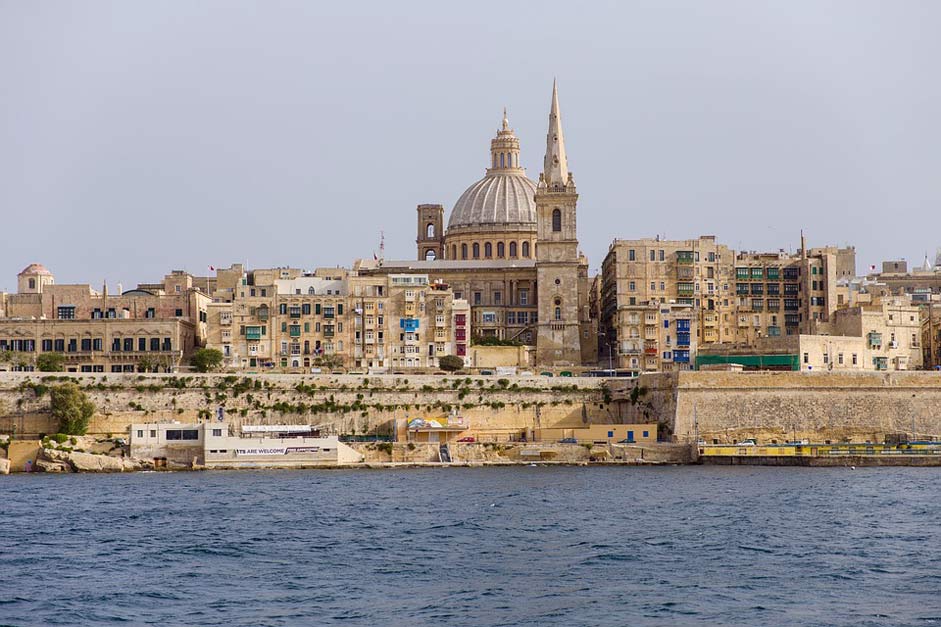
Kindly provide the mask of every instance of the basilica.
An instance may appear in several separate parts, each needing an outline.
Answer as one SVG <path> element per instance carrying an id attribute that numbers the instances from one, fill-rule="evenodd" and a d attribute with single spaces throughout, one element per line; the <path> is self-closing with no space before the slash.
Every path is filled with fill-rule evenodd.
<path id="1" fill-rule="evenodd" d="M 557 86 L 553 84 L 543 169 L 536 182 L 527 177 L 520 160 L 520 142 L 504 113 L 502 125 L 490 143 L 490 157 L 484 177 L 471 184 L 458 198 L 444 227 L 445 209 L 442 204 L 420 204 L 417 208 L 417 260 L 403 261 L 379 259 L 358 261 L 355 269 L 361 274 L 425 273 L 431 280 L 449 284 L 455 299 L 466 299 L 471 307 L 473 335 L 520 342 L 531 347 L 536 365 L 562 367 L 596 362 L 597 333 L 589 314 L 589 293 L 588 260 L 579 250 L 576 225 L 577 194 L 574 178 L 567 161 Z"/>

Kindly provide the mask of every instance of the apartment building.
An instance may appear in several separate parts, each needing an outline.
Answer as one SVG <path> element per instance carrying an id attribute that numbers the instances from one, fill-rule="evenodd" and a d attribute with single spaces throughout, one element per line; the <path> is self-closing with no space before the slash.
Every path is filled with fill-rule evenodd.
<path id="1" fill-rule="evenodd" d="M 697 342 L 697 316 L 693 305 L 689 304 L 648 302 L 643 304 L 618 307 L 616 324 L 617 334 L 609 338 L 605 335 L 601 337 L 602 345 L 599 355 L 600 362 L 608 367 L 636 372 L 665 372 L 691 369 L 692 359 L 695 355 Z"/>

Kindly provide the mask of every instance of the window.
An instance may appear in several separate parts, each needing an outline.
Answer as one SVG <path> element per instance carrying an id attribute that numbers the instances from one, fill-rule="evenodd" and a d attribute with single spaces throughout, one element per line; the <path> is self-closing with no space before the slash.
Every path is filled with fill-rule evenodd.
<path id="1" fill-rule="evenodd" d="M 486 242 L 484 246 L 484 254 L 485 258 L 491 258 L 492 256 L 492 245 L 490 242 Z"/>
<path id="2" fill-rule="evenodd" d="M 493 294 L 493 300 L 494 304 L 498 305 L 502 304 L 502 293 L 499 291 L 495 291 Z"/>
<path id="3" fill-rule="evenodd" d="M 472 246 L 472 255 L 474 259 L 478 259 L 480 256 L 480 248 L 479 243 L 474 242 Z"/>
<path id="4" fill-rule="evenodd" d="M 629 249 L 628 254 L 628 260 L 631 261 L 635 261 L 636 259 L 635 253 L 635 249 Z"/>
<path id="5" fill-rule="evenodd" d="M 468 244 L 465 243 L 461 244 L 461 259 L 467 259 L 467 245 Z"/>
<path id="6" fill-rule="evenodd" d="M 636 289 L 636 285 L 634 281 L 630 281 L 629 284 L 629 291 L 635 291 Z"/>
<path id="7" fill-rule="evenodd" d="M 561 319 L 561 307 L 556 306 L 554 312 L 554 316 L 555 320 L 560 321 Z"/>
<path id="8" fill-rule="evenodd" d="M 195 429 L 168 429 L 166 432 L 166 440 L 199 440 L 199 431 Z"/>
<path id="9" fill-rule="evenodd" d="M 803 352 L 803 362 L 804 364 L 808 364 L 809 362 L 809 355 L 806 351 L 804 354 Z"/>
<path id="10" fill-rule="evenodd" d="M 175 310 L 175 317 L 182 317 L 183 315 L 183 310 L 179 308 L 178 308 L 176 309 Z"/>
<path id="11" fill-rule="evenodd" d="M 67 305 L 65 306 L 59 306 L 57 309 L 57 317 L 60 319 L 75 319 L 75 305 Z"/>
<path id="12" fill-rule="evenodd" d="M 524 306 L 528 305 L 528 288 L 520 288 L 518 292 L 519 300 L 519 304 Z"/>
<path id="13" fill-rule="evenodd" d="M 552 211 L 552 232 L 561 232 L 562 229 L 561 224 L 561 211 L 557 208 Z"/>
<path id="14" fill-rule="evenodd" d="M 517 243 L 515 242 L 510 242 L 509 249 L 509 255 L 512 259 L 513 258 L 517 257 Z"/>
<path id="15" fill-rule="evenodd" d="M 497 257 L 502 259 L 505 255 L 505 244 L 502 242 L 498 242 L 497 245 Z"/>
<path id="16" fill-rule="evenodd" d="M 221 437 L 222 435 L 222 429 L 220 428 L 216 428 L 212 429 L 212 435 L 215 437 Z"/>
<path id="17" fill-rule="evenodd" d="M 650 250 L 649 253 L 649 257 L 650 261 L 656 261 L 656 254 L 655 250 Z"/>
<path id="18" fill-rule="evenodd" d="M 482 296 L 481 292 L 474 292 L 473 297 L 474 306 L 475 305 L 480 305 L 481 303 L 481 298 Z"/>
<path id="19" fill-rule="evenodd" d="M 857 354 L 853 353 L 852 356 L 851 360 L 853 365 L 857 365 L 858 361 L 858 359 Z"/>
<path id="20" fill-rule="evenodd" d="M 433 223 L 428 223 L 426 227 L 426 238 L 429 239 L 433 239 L 435 236 L 435 227 Z"/>
<path id="21" fill-rule="evenodd" d="M 530 256 L 530 245 L 528 241 L 524 241 L 522 244 L 522 257 L 525 258 L 529 258 Z"/>

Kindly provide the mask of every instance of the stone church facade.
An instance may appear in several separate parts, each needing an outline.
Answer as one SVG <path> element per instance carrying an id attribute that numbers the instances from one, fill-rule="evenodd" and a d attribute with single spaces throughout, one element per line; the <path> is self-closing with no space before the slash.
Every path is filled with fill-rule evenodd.
<path id="1" fill-rule="evenodd" d="M 485 176 L 468 187 L 453 206 L 445 228 L 445 208 L 439 204 L 422 204 L 417 207 L 417 261 L 359 260 L 353 268 L 360 275 L 418 272 L 427 273 L 431 280 L 449 284 L 455 299 L 465 299 L 470 303 L 474 335 L 519 341 L 533 348 L 536 366 L 573 366 L 597 362 L 597 329 L 589 314 L 589 293 L 588 260 L 579 250 L 577 235 L 577 194 L 573 175 L 568 168 L 557 87 L 553 85 L 543 169 L 537 183 L 528 178 L 520 163 L 520 143 L 504 113 L 501 127 L 491 141 L 490 158 Z"/>

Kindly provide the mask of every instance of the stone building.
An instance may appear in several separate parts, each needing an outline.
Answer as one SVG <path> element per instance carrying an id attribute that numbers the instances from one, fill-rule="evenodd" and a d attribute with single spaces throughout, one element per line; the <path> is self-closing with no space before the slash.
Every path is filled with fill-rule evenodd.
<path id="1" fill-rule="evenodd" d="M 139 285 L 136 289 L 110 294 L 106 285 L 98 292 L 87 284 L 64 285 L 56 283 L 51 272 L 40 264 L 32 264 L 18 274 L 17 294 L 0 294 L 0 353 L 12 354 L 14 368 L 31 369 L 40 353 L 62 353 L 67 371 L 100 372 L 171 371 L 186 363 L 190 354 L 206 338 L 209 297 L 193 285 L 193 276 L 180 270 L 167 275 L 161 283 Z"/>
<path id="2" fill-rule="evenodd" d="M 239 264 L 218 271 L 213 303 L 208 306 L 209 331 L 207 344 L 223 352 L 225 367 L 232 369 L 272 368 L 295 372 L 308 371 L 312 368 L 335 369 L 436 369 L 440 356 L 465 353 L 470 326 L 466 301 L 456 299 L 448 284 L 430 281 L 426 274 L 361 274 L 340 268 L 319 268 L 310 274 L 296 268 L 257 269 L 246 271 Z"/>
<path id="3" fill-rule="evenodd" d="M 527 177 L 520 161 L 520 143 L 504 113 L 501 127 L 492 141 L 485 176 L 468 187 L 454 205 L 444 229 L 444 206 L 435 203 L 417 206 L 417 261 L 359 259 L 352 268 L 359 276 L 426 273 L 432 282 L 448 283 L 455 299 L 468 301 L 473 332 L 482 337 L 532 346 L 538 366 L 593 364 L 597 358 L 596 327 L 590 316 L 588 262 L 578 247 L 576 217 L 577 196 L 574 179 L 568 168 L 557 88 L 553 85 L 543 169 L 538 184 Z"/>
<path id="4" fill-rule="evenodd" d="M 838 303 L 836 296 L 839 280 L 846 281 L 855 274 L 855 249 L 830 247 L 807 249 L 803 235 L 799 252 L 795 254 L 747 252 L 738 253 L 716 242 L 715 236 L 702 236 L 694 240 L 614 240 L 603 263 L 599 316 L 602 340 L 610 343 L 612 337 L 631 341 L 616 341 L 622 351 L 638 349 L 633 327 L 624 321 L 644 317 L 643 308 L 661 305 L 687 305 L 691 307 L 697 344 L 702 347 L 720 344 L 752 346 L 762 338 L 825 332 Z M 638 363 L 644 368 L 662 368 L 662 349 L 655 355 L 651 345 L 641 361 L 634 352 L 620 355 L 619 367 L 633 369 Z"/>

